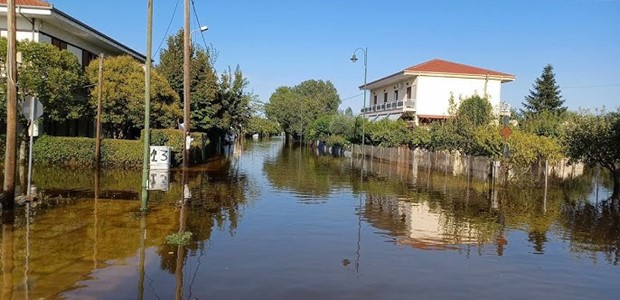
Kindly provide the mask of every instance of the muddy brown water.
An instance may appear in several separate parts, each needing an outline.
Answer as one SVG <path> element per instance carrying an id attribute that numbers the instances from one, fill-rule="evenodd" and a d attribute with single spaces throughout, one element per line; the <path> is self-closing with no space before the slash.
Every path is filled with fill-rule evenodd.
<path id="1" fill-rule="evenodd" d="M 176 170 L 162 176 L 168 180 L 167 191 L 151 191 L 148 214 L 140 215 L 140 172 L 105 171 L 97 178 L 92 171 L 37 167 L 34 172 L 34 183 L 43 199 L 3 216 L 0 264 L 2 272 L 0 299 L 486 299 L 618 299 L 620 292 L 620 208 L 608 200 L 610 181 L 589 173 L 569 180 L 552 180 L 546 190 L 535 178 L 519 185 L 493 186 L 485 182 L 426 169 L 412 171 L 375 161 L 367 172 L 360 173 L 361 161 L 327 156 L 317 156 L 310 148 L 286 147 L 280 139 L 246 143 L 243 151 L 237 150 L 184 173 Z M 193 233 L 187 246 L 168 245 L 165 239 L 180 231 Z"/>

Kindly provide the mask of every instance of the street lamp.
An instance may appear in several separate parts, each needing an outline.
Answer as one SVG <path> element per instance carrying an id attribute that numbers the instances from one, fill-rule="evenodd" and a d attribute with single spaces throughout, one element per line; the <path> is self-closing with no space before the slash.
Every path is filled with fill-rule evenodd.
<path id="1" fill-rule="evenodd" d="M 202 32 L 204 32 L 208 30 L 208 26 L 204 25 L 205 26 L 201 26 L 200 28 L 193 31 L 191 31 L 191 35 L 192 34 L 199 31 Z"/>
<path id="2" fill-rule="evenodd" d="M 355 53 L 359 50 L 362 51 L 364 55 L 364 90 L 363 94 L 364 102 L 362 111 L 362 115 L 365 119 L 366 99 L 366 95 L 367 73 L 367 47 L 363 48 L 359 48 L 355 49 L 352 56 L 350 59 L 354 64 L 358 59 Z M 363 123 L 362 124 L 362 144 L 363 160 L 365 157 L 364 145 L 365 143 L 365 127 Z M 362 159 L 362 163 L 363 165 L 363 161 Z"/>

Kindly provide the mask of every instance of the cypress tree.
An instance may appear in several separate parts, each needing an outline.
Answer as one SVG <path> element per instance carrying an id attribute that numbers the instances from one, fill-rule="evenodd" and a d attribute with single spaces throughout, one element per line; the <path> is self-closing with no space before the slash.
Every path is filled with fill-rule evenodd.
<path id="1" fill-rule="evenodd" d="M 555 80 L 555 75 L 553 72 L 553 67 L 549 64 L 544 67 L 541 77 L 537 78 L 532 90 L 529 90 L 530 94 L 524 98 L 526 102 L 521 103 L 525 107 L 522 111 L 526 116 L 537 115 L 543 112 L 550 112 L 559 115 L 564 113 L 567 108 L 563 106 L 564 102 L 560 94 L 560 89 Z"/>

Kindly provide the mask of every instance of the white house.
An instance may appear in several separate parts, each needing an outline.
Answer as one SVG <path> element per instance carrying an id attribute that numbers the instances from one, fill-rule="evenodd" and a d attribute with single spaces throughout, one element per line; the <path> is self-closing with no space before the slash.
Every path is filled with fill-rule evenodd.
<path id="1" fill-rule="evenodd" d="M 362 115 L 372 120 L 378 120 L 382 118 L 396 119 L 400 118 L 414 120 L 416 124 L 427 122 L 437 119 L 444 119 L 448 117 L 449 99 L 453 98 L 456 105 L 460 104 L 459 100 L 475 95 L 487 97 L 498 115 L 505 110 L 500 100 L 501 90 L 501 84 L 516 80 L 514 75 L 439 59 L 435 59 L 410 67 L 396 73 L 368 83 L 359 87 L 370 92 L 369 102 L 362 110 Z"/>
<path id="2" fill-rule="evenodd" d="M 80 64 L 85 67 L 101 53 L 107 56 L 130 55 L 142 63 L 147 59 L 144 55 L 117 41 L 103 33 L 55 8 L 48 2 L 40 0 L 16 0 L 16 34 L 17 40 L 29 40 L 37 42 L 53 44 L 60 49 L 66 50 L 76 55 Z M 90 120 L 77 120 L 68 124 L 57 124 L 46 122 L 45 131 L 54 135 L 89 136 L 94 133 L 94 123 Z M 7 37 L 7 0 L 0 0 L 0 35 Z"/>

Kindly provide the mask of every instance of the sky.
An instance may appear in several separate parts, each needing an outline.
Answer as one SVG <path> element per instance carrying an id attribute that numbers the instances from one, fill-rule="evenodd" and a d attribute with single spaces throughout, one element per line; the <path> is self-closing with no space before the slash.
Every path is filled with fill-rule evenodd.
<path id="1" fill-rule="evenodd" d="M 604 108 L 611 110 L 620 107 L 620 0 L 468 0 L 442 0 L 426 1 L 404 0 L 378 1 L 317 0 L 309 1 L 283 0 L 244 0 L 228 1 L 194 0 L 196 13 L 192 12 L 192 30 L 199 29 L 198 23 L 210 28 L 203 34 L 206 44 L 214 46 L 218 53 L 215 69 L 220 73 L 239 65 L 249 81 L 248 90 L 257 95 L 259 100 L 266 102 L 277 87 L 295 85 L 309 79 L 330 80 L 335 86 L 342 100 L 341 109 L 349 107 L 358 112 L 364 103 L 362 93 L 358 88 L 364 81 L 363 58 L 354 64 L 349 59 L 357 47 L 368 47 L 368 82 L 386 76 L 431 59 L 438 58 L 516 75 L 516 81 L 502 85 L 501 99 L 518 109 L 546 64 L 552 65 L 566 105 L 571 110 Z M 49 0 L 55 7 L 140 52 L 146 53 L 146 0 L 77 1 L 73 0 Z M 153 54 L 157 63 L 160 42 L 183 27 L 183 0 L 154 0 Z M 192 34 L 195 43 L 204 44 L 199 32 Z M 356 56 L 363 57 L 363 53 L 358 51 Z"/>

